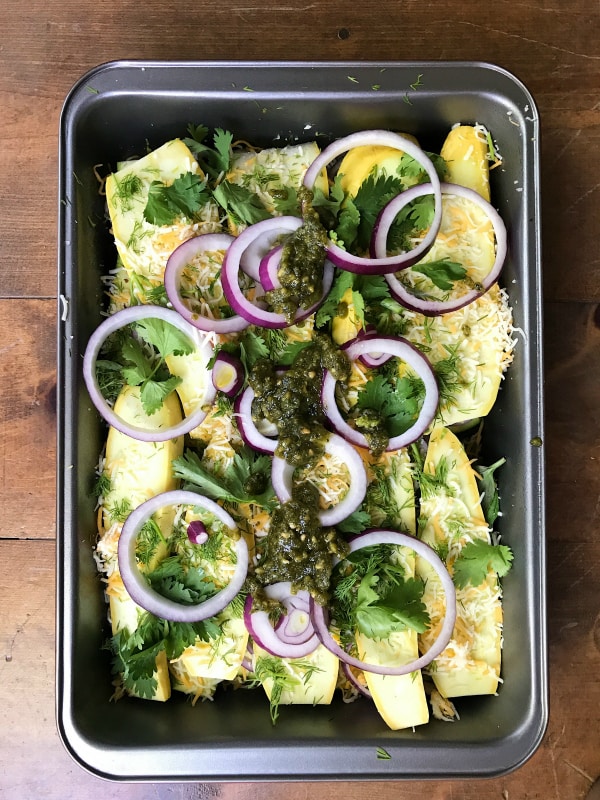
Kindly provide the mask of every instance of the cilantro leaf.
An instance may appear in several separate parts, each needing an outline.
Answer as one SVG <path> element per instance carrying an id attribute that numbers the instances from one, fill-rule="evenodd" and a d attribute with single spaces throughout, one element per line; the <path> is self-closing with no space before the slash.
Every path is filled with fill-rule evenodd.
<path id="1" fill-rule="evenodd" d="M 280 351 L 277 359 L 277 363 L 284 366 L 291 366 L 300 352 L 308 347 L 312 346 L 312 341 L 308 341 L 288 341 L 283 350 Z"/>
<path id="2" fill-rule="evenodd" d="M 331 216 L 331 221 L 336 219 L 342 208 L 346 195 L 341 184 L 342 174 L 337 174 L 333 182 L 329 187 L 327 195 L 319 187 L 315 187 L 313 191 L 312 207 L 321 211 L 328 212 Z"/>
<path id="3" fill-rule="evenodd" d="M 393 560 L 394 547 L 387 545 L 364 548 L 346 557 L 334 573 L 334 584 L 332 608 L 332 616 L 336 619 L 344 640 L 353 641 L 356 628 L 371 638 L 386 638 L 390 633 L 410 628 L 421 632 L 427 629 L 429 622 L 427 611 L 422 601 L 424 586 L 421 580 L 412 578 L 406 579 L 402 566 Z"/>
<path id="4" fill-rule="evenodd" d="M 201 125 L 195 126 L 191 123 L 187 129 L 190 136 L 182 140 L 194 154 L 204 173 L 208 174 L 211 178 L 216 179 L 230 168 L 232 155 L 231 148 L 233 137 L 231 133 L 220 128 L 215 129 L 213 140 L 214 148 L 204 143 L 209 132 L 208 127 Z"/>
<path id="5" fill-rule="evenodd" d="M 440 259 L 438 260 L 415 265 L 411 269 L 415 272 L 425 275 L 435 286 L 443 291 L 452 291 L 455 281 L 459 281 L 464 279 L 467 273 L 466 268 L 459 263 L 446 259 Z"/>
<path id="6" fill-rule="evenodd" d="M 169 355 L 181 355 L 192 354 L 194 347 L 188 336 L 173 325 L 161 319 L 146 318 L 136 322 L 136 330 L 141 338 L 146 342 L 154 346 L 162 357 L 165 358 Z"/>
<path id="7" fill-rule="evenodd" d="M 213 196 L 215 200 L 235 222 L 250 225 L 271 217 L 269 211 L 265 208 L 257 194 L 242 186 L 223 180 L 213 191 Z"/>
<path id="8" fill-rule="evenodd" d="M 348 289 L 353 287 L 355 277 L 353 273 L 345 270 L 341 270 L 335 279 L 331 289 L 324 302 L 320 307 L 317 312 L 315 320 L 315 325 L 320 328 L 324 326 L 335 316 L 340 312 L 340 304 L 344 295 Z"/>
<path id="9" fill-rule="evenodd" d="M 390 229 L 388 237 L 388 248 L 391 252 L 398 251 L 407 251 L 412 248 L 411 237 L 429 228 L 433 220 L 435 208 L 433 195 L 425 195 L 410 203 L 400 211 Z"/>
<path id="10" fill-rule="evenodd" d="M 143 383 L 140 395 L 141 402 L 144 409 L 147 414 L 151 415 L 160 409 L 167 396 L 171 394 L 183 380 L 178 376 L 170 376 L 169 378 L 159 381 L 151 380 L 147 380 Z"/>
<path id="11" fill-rule="evenodd" d="M 326 194 L 320 187 L 314 187 L 311 204 L 318 214 L 322 224 L 327 229 L 332 229 L 339 225 L 339 218 L 345 205 L 352 202 L 350 197 L 347 196 L 341 184 L 342 174 L 337 174 L 333 182 L 329 187 Z M 351 237 L 351 241 L 356 236 L 354 232 Z"/>
<path id="12" fill-rule="evenodd" d="M 131 386 L 136 386 L 150 378 L 154 370 L 152 363 L 137 340 L 133 338 L 123 343 L 122 350 L 122 355 L 125 360 L 132 363 L 132 366 L 128 366 L 122 367 L 122 374 L 126 381 Z"/>
<path id="13" fill-rule="evenodd" d="M 422 382 L 417 378 L 403 377 L 390 380 L 384 374 L 378 373 L 362 387 L 357 396 L 357 407 L 364 410 L 371 409 L 379 414 L 390 437 L 396 436 L 404 432 L 411 426 L 418 415 L 424 397 Z"/>
<path id="14" fill-rule="evenodd" d="M 216 168 L 221 172 L 228 172 L 231 162 L 231 147 L 233 139 L 232 133 L 216 127 L 213 141 L 214 141 L 215 150 L 216 158 L 215 156 Z"/>
<path id="15" fill-rule="evenodd" d="M 203 144 L 205 139 L 208 134 L 209 130 L 206 126 L 200 125 L 195 126 L 190 123 L 187 128 L 188 133 L 190 134 L 189 137 L 184 138 L 183 141 L 192 152 L 197 155 L 209 149 L 207 145 Z"/>
<path id="16" fill-rule="evenodd" d="M 364 299 L 365 303 L 370 304 L 385 299 L 390 298 L 390 288 L 384 276 L 380 275 L 366 276 L 357 276 L 357 280 L 355 283 L 355 287 L 360 293 Z"/>
<path id="17" fill-rule="evenodd" d="M 203 570 L 196 568 L 185 569 L 177 556 L 173 556 L 163 560 L 156 568 L 145 576 L 153 589 L 166 598 L 185 605 L 197 604 L 206 600 L 216 593 L 216 587 L 213 582 L 203 579 Z"/>
<path id="18" fill-rule="evenodd" d="M 217 475 L 204 465 L 196 452 L 188 449 L 183 455 L 172 462 L 174 476 L 184 480 L 186 488 L 200 488 L 210 499 L 223 500 L 232 503 L 253 503 L 269 510 L 273 509 L 277 503 L 270 480 L 271 459 L 267 456 L 257 455 L 245 447 L 236 453 L 232 462 L 222 475 Z"/>
<path id="19" fill-rule="evenodd" d="M 510 570 L 513 554 L 510 548 L 504 545 L 493 545 L 483 541 L 469 542 L 463 549 L 453 565 L 453 581 L 458 588 L 464 588 L 468 583 L 476 587 L 482 583 L 490 570 L 495 571 L 501 578 Z"/>
<path id="20" fill-rule="evenodd" d="M 210 200 L 210 194 L 206 189 L 206 181 L 198 174 L 188 172 L 178 176 L 169 186 L 159 181 L 154 181 L 150 184 L 146 206 L 144 210 L 144 218 L 153 225 L 170 225 L 181 216 L 194 220 L 196 213 Z"/>
<path id="21" fill-rule="evenodd" d="M 429 623 L 429 616 L 422 599 L 424 588 L 423 582 L 418 579 L 410 578 L 406 580 L 398 579 L 390 590 L 380 595 L 378 591 L 379 577 L 369 572 L 362 580 L 357 593 L 356 619 L 358 628 L 364 635 L 374 639 L 383 639 L 393 632 L 411 629 L 421 633 L 427 630 Z"/>
<path id="22" fill-rule="evenodd" d="M 119 357 L 124 364 L 120 367 L 122 377 L 129 386 L 141 386 L 140 395 L 143 408 L 147 414 L 152 415 L 160 408 L 164 400 L 181 382 L 181 378 L 170 374 L 164 359 L 170 355 L 181 355 L 193 352 L 193 345 L 186 335 L 173 326 L 159 319 L 147 318 L 139 321 L 134 325 L 137 336 L 119 340 L 120 352 L 113 357 Z M 143 342 L 151 346 L 144 349 Z"/>
<path id="23" fill-rule="evenodd" d="M 478 483 L 483 496 L 482 501 L 482 508 L 486 520 L 491 527 L 499 515 L 499 499 L 496 482 L 494 476 L 495 471 L 506 462 L 506 458 L 502 458 L 489 467 L 477 468 L 480 476 Z"/>
<path id="24" fill-rule="evenodd" d="M 380 212 L 386 204 L 404 189 L 401 179 L 397 176 L 379 172 L 374 170 L 359 188 L 353 202 L 360 215 L 360 221 L 357 232 L 357 244 L 360 249 L 367 250 L 369 246 L 374 225 Z"/>
<path id="25" fill-rule="evenodd" d="M 335 230 L 338 245 L 347 250 L 351 248 L 357 237 L 361 220 L 360 211 L 353 200 L 348 198 L 345 203 L 343 208 L 340 212 Z"/>
<path id="26" fill-rule="evenodd" d="M 347 517 L 340 523 L 337 526 L 338 531 L 347 534 L 358 534 L 370 527 L 372 523 L 371 514 L 366 510 L 359 508 Z"/>
<path id="27" fill-rule="evenodd" d="M 398 168 L 398 173 L 402 178 L 409 179 L 404 181 L 406 187 L 420 183 L 429 182 L 429 177 L 421 164 L 406 153 L 403 153 Z M 447 176 L 447 166 L 445 160 L 438 154 L 426 151 L 425 152 L 432 162 L 441 181 L 445 180 Z"/>
<path id="28" fill-rule="evenodd" d="M 217 637 L 220 631 L 218 624 L 212 618 L 194 623 L 178 623 L 162 620 L 145 611 L 140 617 L 138 627 L 132 631 L 123 627 L 108 641 L 107 647 L 113 653 L 113 672 L 120 675 L 126 689 L 146 698 L 152 698 L 158 684 L 154 674 L 156 667 L 156 657 L 164 650 L 168 659 L 178 658 L 186 647 L 195 643 L 197 638 L 206 641 Z"/>
<path id="29" fill-rule="evenodd" d="M 293 187 L 282 187 L 270 191 L 271 196 L 275 210 L 281 215 L 285 215 L 300 216 L 300 203 L 296 189 Z"/>
<path id="30" fill-rule="evenodd" d="M 249 373 L 256 362 L 263 358 L 268 358 L 270 354 L 270 350 L 263 336 L 257 329 L 251 327 L 245 330 L 239 342 L 240 348 L 240 356 L 247 375 Z"/>

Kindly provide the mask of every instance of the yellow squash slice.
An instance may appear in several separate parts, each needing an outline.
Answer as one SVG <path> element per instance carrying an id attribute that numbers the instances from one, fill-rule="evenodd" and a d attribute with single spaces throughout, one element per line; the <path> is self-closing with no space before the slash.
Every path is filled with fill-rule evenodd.
<path id="1" fill-rule="evenodd" d="M 96 550 L 97 562 L 107 576 L 107 593 L 113 635 L 121 629 L 127 629 L 130 633 L 137 629 L 142 610 L 127 594 L 118 571 L 117 549 L 122 520 L 113 519 L 114 509 L 127 507 L 131 510 L 157 494 L 175 489 L 178 483 L 172 476 L 171 461 L 183 453 L 183 437 L 159 443 L 142 442 L 125 435 L 111 427 L 108 434 L 102 474 L 109 479 L 109 489 L 102 499 L 100 535 Z M 182 419 L 181 407 L 175 394 L 168 396 L 160 409 L 150 416 L 146 415 L 141 404 L 139 387 L 124 386 L 116 401 L 115 412 L 129 422 L 155 429 L 174 425 Z M 163 650 L 157 657 L 154 676 L 157 685 L 152 699 L 162 701 L 169 699 L 171 691 L 166 655 Z M 166 509 L 155 515 L 155 520 L 165 535 L 170 531 L 173 520 L 172 512 Z M 147 569 L 151 569 L 165 556 L 165 546 L 161 544 L 157 548 Z"/>
<path id="2" fill-rule="evenodd" d="M 327 705 L 331 703 L 337 682 L 339 663 L 339 659 L 321 644 L 312 653 L 302 658 L 294 659 L 274 657 L 254 643 L 253 654 L 253 670 L 272 704 L 281 705 L 297 704 L 302 705 Z"/>
<path id="3" fill-rule="evenodd" d="M 204 206 L 201 222 L 193 222 L 183 216 L 171 225 L 156 225 L 146 220 L 144 214 L 151 182 L 156 181 L 169 185 L 177 178 L 187 173 L 200 174 L 200 169 L 189 148 L 179 139 L 170 141 L 138 160 L 125 162 L 118 171 L 108 176 L 106 183 L 106 198 L 116 247 L 128 279 L 147 289 L 151 284 L 158 285 L 162 279 L 167 260 L 172 251 L 184 241 L 202 233 L 220 231 L 219 209 L 214 202 Z"/>
<path id="4" fill-rule="evenodd" d="M 479 193 L 485 200 L 490 201 L 488 146 L 485 132 L 481 126 L 460 125 L 453 128 L 447 136 L 440 153 L 446 163 L 448 172 L 448 181 L 454 183 L 471 188 Z"/>
<path id="5" fill-rule="evenodd" d="M 421 671 L 401 676 L 386 676 L 365 672 L 365 679 L 379 713 L 391 729 L 411 728 L 429 722 L 429 713 Z M 417 631 L 408 629 L 392 633 L 388 639 L 374 640 L 357 631 L 356 640 L 360 659 L 370 663 L 388 666 L 401 666 L 415 660 L 419 655 Z M 400 519 L 396 521 L 398 529 L 416 535 L 415 502 L 410 460 L 406 450 L 382 456 L 388 462 L 388 477 L 400 511 Z M 404 568 L 406 579 L 415 577 L 415 553 L 407 548 L 397 548 L 397 558 Z"/>
<path id="6" fill-rule="evenodd" d="M 432 431 L 423 470 L 421 509 L 419 527 L 421 539 L 433 547 L 447 553 L 446 562 L 449 570 L 465 544 L 480 540 L 490 543 L 490 531 L 482 511 L 473 468 L 460 442 L 447 428 L 439 427 Z M 470 695 L 494 694 L 498 687 L 501 663 L 502 620 L 501 591 L 496 573 L 490 569 L 482 585 L 456 588 L 457 618 L 452 637 L 447 647 L 430 667 L 431 676 L 440 694 L 446 698 Z M 417 572 L 427 585 L 423 599 L 432 620 L 431 630 L 419 637 L 422 648 L 428 649 L 441 624 L 445 608 L 439 580 L 432 568 L 422 558 L 417 558 Z"/>

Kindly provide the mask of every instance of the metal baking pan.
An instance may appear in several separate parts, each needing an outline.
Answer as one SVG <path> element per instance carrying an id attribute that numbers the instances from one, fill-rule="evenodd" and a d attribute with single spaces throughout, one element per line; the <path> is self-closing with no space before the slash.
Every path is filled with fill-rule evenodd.
<path id="1" fill-rule="evenodd" d="M 60 133 L 59 256 L 59 362 L 57 554 L 57 724 L 66 748 L 83 767 L 107 779 L 136 781 L 355 780 L 484 777 L 510 772 L 530 757 L 540 743 L 547 721 L 547 659 L 546 655 L 544 489 L 543 438 L 539 158 L 539 121 L 533 99 L 520 81 L 500 67 L 482 63 L 351 63 L 125 62 L 103 64 L 82 77 L 68 95 L 62 113 Z M 501 279 L 510 293 L 519 339 L 516 355 L 486 426 L 486 458 L 506 456 L 508 464 L 501 472 L 501 535 L 514 550 L 514 567 L 504 580 L 503 684 L 497 696 L 461 699 L 459 723 L 432 722 L 415 730 L 390 731 L 367 703 L 344 704 L 339 698 L 329 707 L 293 707 L 272 726 L 262 692 L 226 692 L 214 702 L 194 706 L 178 697 L 165 704 L 126 699 L 112 703 L 109 655 L 102 647 L 106 634 L 104 597 L 91 552 L 96 530 L 94 503 L 90 490 L 105 431 L 87 396 L 81 373 L 82 356 L 88 337 L 101 318 L 103 291 L 101 276 L 114 266 L 115 256 L 93 165 L 110 165 L 184 133 L 190 122 L 225 128 L 259 145 L 317 139 L 320 143 L 365 128 L 388 128 L 416 134 L 425 149 L 438 149 L 450 127 L 457 122 L 483 122 L 492 132 L 504 158 L 502 167 L 492 172 L 492 196 L 508 227 L 510 254 Z M 377 758 L 378 748 L 384 748 L 390 759 Z"/>

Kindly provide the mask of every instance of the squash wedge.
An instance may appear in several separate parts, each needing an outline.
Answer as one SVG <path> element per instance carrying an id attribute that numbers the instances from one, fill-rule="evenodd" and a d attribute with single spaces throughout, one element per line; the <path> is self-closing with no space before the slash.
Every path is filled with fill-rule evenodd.
<path id="1" fill-rule="evenodd" d="M 476 541 L 490 542 L 490 531 L 482 511 L 473 468 L 460 442 L 452 432 L 442 427 L 436 427 L 431 434 L 421 482 L 421 510 L 419 522 L 420 539 L 446 555 L 446 563 L 451 573 L 453 564 L 465 543 Z M 501 662 L 502 620 L 501 591 L 496 573 L 491 569 L 481 585 L 457 588 L 457 618 L 452 637 L 446 648 L 432 664 L 429 671 L 438 691 L 445 698 L 496 693 L 499 681 Z M 423 651 L 430 646 L 445 612 L 439 581 L 432 568 L 422 558 L 417 558 L 416 571 L 427 585 L 423 599 L 432 620 L 432 628 L 419 638 Z"/>
<path id="2" fill-rule="evenodd" d="M 365 671 L 364 676 L 377 710 L 388 726 L 394 730 L 413 727 L 429 722 L 429 713 L 421 670 L 410 674 L 399 676 L 385 676 Z M 416 659 L 419 654 L 417 632 L 408 629 L 390 634 L 388 639 L 374 640 L 357 631 L 356 638 L 359 658 L 369 663 L 391 666 L 400 666 Z M 388 464 L 388 480 L 399 510 L 399 518 L 396 522 L 398 529 L 416 535 L 415 501 L 410 460 L 406 451 L 402 450 L 382 457 Z M 403 565 L 406 579 L 415 576 L 415 553 L 407 548 L 397 548 L 397 560 Z"/>

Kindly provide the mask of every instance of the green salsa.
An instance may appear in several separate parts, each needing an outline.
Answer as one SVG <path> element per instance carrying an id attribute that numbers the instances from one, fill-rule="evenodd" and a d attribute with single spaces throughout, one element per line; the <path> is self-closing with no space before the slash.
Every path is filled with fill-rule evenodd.
<path id="1" fill-rule="evenodd" d="M 372 408 L 366 408 L 361 410 L 359 415 L 354 418 L 354 420 L 357 430 L 364 435 L 368 443 L 370 450 L 375 457 L 379 457 L 385 450 L 389 442 L 389 435 L 382 415 Z"/>
<path id="2" fill-rule="evenodd" d="M 290 581 L 296 590 L 305 589 L 321 604 L 327 604 L 329 599 L 328 592 L 334 556 L 342 557 L 347 554 L 347 545 L 334 528 L 322 528 L 319 521 L 319 492 L 311 483 L 303 482 L 293 487 L 291 500 L 283 504 L 273 512 L 268 535 L 266 536 L 259 563 L 255 571 L 255 575 L 260 584 L 264 586 L 281 581 Z"/>
<path id="3" fill-rule="evenodd" d="M 264 297 L 274 312 L 284 314 L 288 323 L 292 323 L 298 310 L 308 308 L 320 300 L 323 292 L 323 270 L 328 237 L 317 213 L 312 207 L 312 193 L 303 187 L 298 191 L 303 219 L 303 225 L 290 235 L 283 247 L 281 260 L 278 271 L 278 278 L 282 287 L 267 292 Z"/>
<path id="4" fill-rule="evenodd" d="M 256 419 L 265 418 L 278 427 L 279 441 L 276 454 L 295 467 L 303 467 L 316 463 L 323 452 L 329 434 L 324 425 L 325 417 L 321 402 L 321 387 L 324 369 L 330 370 L 338 381 L 346 382 L 350 375 L 350 364 L 344 353 L 337 348 L 327 336 L 315 333 L 315 337 L 309 346 L 300 351 L 288 370 L 279 370 L 269 359 L 262 359 L 255 364 L 249 376 L 249 383 L 255 393 L 254 412 Z"/>
<path id="5" fill-rule="evenodd" d="M 249 375 L 249 383 L 255 393 L 254 410 L 257 419 L 265 418 L 277 426 L 279 438 L 276 454 L 297 468 L 305 468 L 315 464 L 323 453 L 329 434 L 325 427 L 325 417 L 321 403 L 321 387 L 324 369 L 329 369 L 341 382 L 349 379 L 350 367 L 348 359 L 326 336 L 316 334 L 311 344 L 299 352 L 289 370 L 279 370 L 271 361 L 264 359 L 257 362 Z M 268 535 L 261 540 L 261 558 L 254 577 L 262 587 L 278 581 L 291 581 L 296 589 L 306 589 L 319 603 L 325 603 L 332 569 L 332 555 L 345 555 L 347 548 L 343 538 L 332 528 L 322 528 L 319 519 L 319 492 L 307 480 L 294 483 L 291 499 L 272 512 Z"/>

